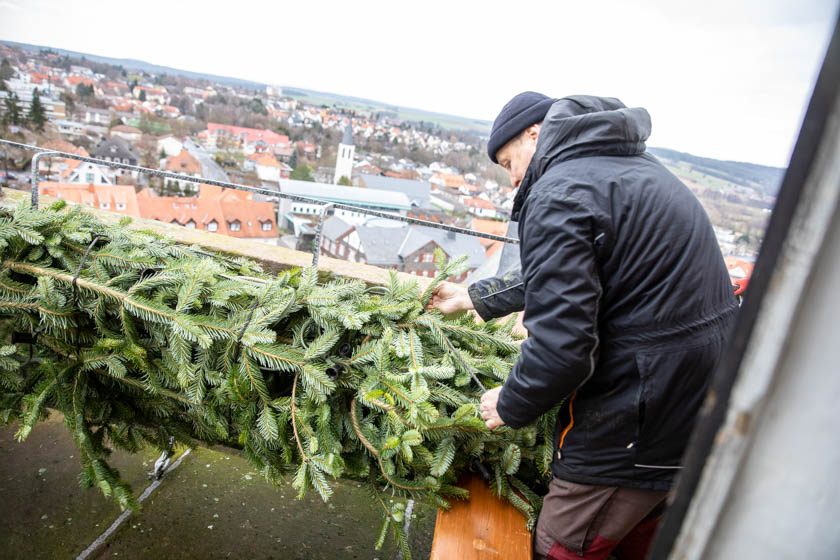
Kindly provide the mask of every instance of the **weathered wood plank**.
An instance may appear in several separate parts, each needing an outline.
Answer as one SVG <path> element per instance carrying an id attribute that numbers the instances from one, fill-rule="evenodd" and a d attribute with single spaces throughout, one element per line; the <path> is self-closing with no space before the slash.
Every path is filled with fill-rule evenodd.
<path id="1" fill-rule="evenodd" d="M 530 560 L 532 556 L 532 542 L 531 533 L 527 530 L 525 517 L 509 503 L 494 496 L 484 481 L 476 475 L 472 475 L 460 482 L 459 486 L 469 489 L 471 498 L 467 501 L 453 501 L 450 511 L 438 510 L 430 560 Z"/>

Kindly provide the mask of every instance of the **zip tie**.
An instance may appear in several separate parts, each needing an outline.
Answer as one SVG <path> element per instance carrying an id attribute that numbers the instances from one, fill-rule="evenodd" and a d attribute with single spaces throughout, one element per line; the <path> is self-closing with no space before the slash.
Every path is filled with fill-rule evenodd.
<path id="1" fill-rule="evenodd" d="M 159 458 L 155 461 L 153 470 L 149 475 L 156 480 L 160 480 L 163 476 L 170 463 L 170 459 L 174 444 L 174 436 L 170 436 L 168 440 L 167 448 L 163 450 Z"/>
<path id="2" fill-rule="evenodd" d="M 104 532 L 92 543 L 76 557 L 76 560 L 85 560 L 98 550 L 113 533 L 116 532 L 122 523 L 131 516 L 132 511 L 128 508 L 116 519 L 108 529 Z M 144 491 L 137 500 L 140 503 L 144 502 L 151 494 L 155 490 L 161 485 L 163 479 L 159 479 L 153 481 Z M 190 454 L 191 450 L 188 448 L 170 467 L 165 470 L 166 473 L 170 472 L 177 468 L 186 457 Z"/>

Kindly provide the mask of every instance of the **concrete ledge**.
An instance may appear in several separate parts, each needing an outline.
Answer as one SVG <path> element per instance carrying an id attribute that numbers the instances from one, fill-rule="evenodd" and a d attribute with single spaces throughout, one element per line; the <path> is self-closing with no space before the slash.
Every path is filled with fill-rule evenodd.
<path id="1" fill-rule="evenodd" d="M 135 230 L 151 231 L 167 237 L 179 243 L 199 245 L 204 248 L 223 253 L 251 258 L 261 263 L 266 270 L 275 272 L 294 267 L 309 267 L 312 261 L 312 254 L 247 239 L 241 239 L 209 232 L 187 228 L 154 220 L 139 218 L 132 218 L 132 222 L 128 227 Z M 365 264 L 326 257 L 322 255 L 319 259 L 319 270 L 339 276 L 361 280 L 370 284 L 386 284 L 389 278 L 389 270 Z M 13 206 L 31 197 L 29 192 L 3 188 L 0 206 Z M 86 207 L 85 210 L 106 223 L 116 223 L 124 216 L 108 211 Z M 430 283 L 433 279 L 397 272 L 402 281 L 416 281 L 422 289 Z M 42 204 L 46 206 L 59 200 L 52 197 L 41 197 Z"/>

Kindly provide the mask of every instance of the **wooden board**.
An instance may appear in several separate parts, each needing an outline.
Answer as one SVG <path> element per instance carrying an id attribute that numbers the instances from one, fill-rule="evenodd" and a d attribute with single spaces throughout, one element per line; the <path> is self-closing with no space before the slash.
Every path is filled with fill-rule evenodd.
<path id="1" fill-rule="evenodd" d="M 448 511 L 438 510 L 430 560 L 530 560 L 532 556 L 532 534 L 527 530 L 525 517 L 508 502 L 500 499 L 493 495 L 485 482 L 478 475 L 471 475 L 458 484 L 469 490 L 471 498 L 467 501 L 452 501 L 452 508 Z"/>

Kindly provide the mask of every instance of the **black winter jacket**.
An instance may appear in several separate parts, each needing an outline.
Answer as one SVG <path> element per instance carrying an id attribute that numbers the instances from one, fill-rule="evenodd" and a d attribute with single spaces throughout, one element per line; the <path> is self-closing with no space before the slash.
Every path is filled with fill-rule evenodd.
<path id="1" fill-rule="evenodd" d="M 524 324 L 529 333 L 520 356 L 499 396 L 498 413 L 512 427 L 522 427 L 568 397 L 558 419 L 553 475 L 575 482 L 662 490 L 670 488 L 737 305 L 710 221 L 694 195 L 654 157 L 644 152 L 651 119 L 643 108 L 627 108 L 616 99 L 576 95 L 556 101 L 543 121 L 535 154 L 516 195 L 512 218 L 519 221 L 521 270 L 472 285 L 469 291 L 479 314 L 486 319 L 524 308 Z"/>

